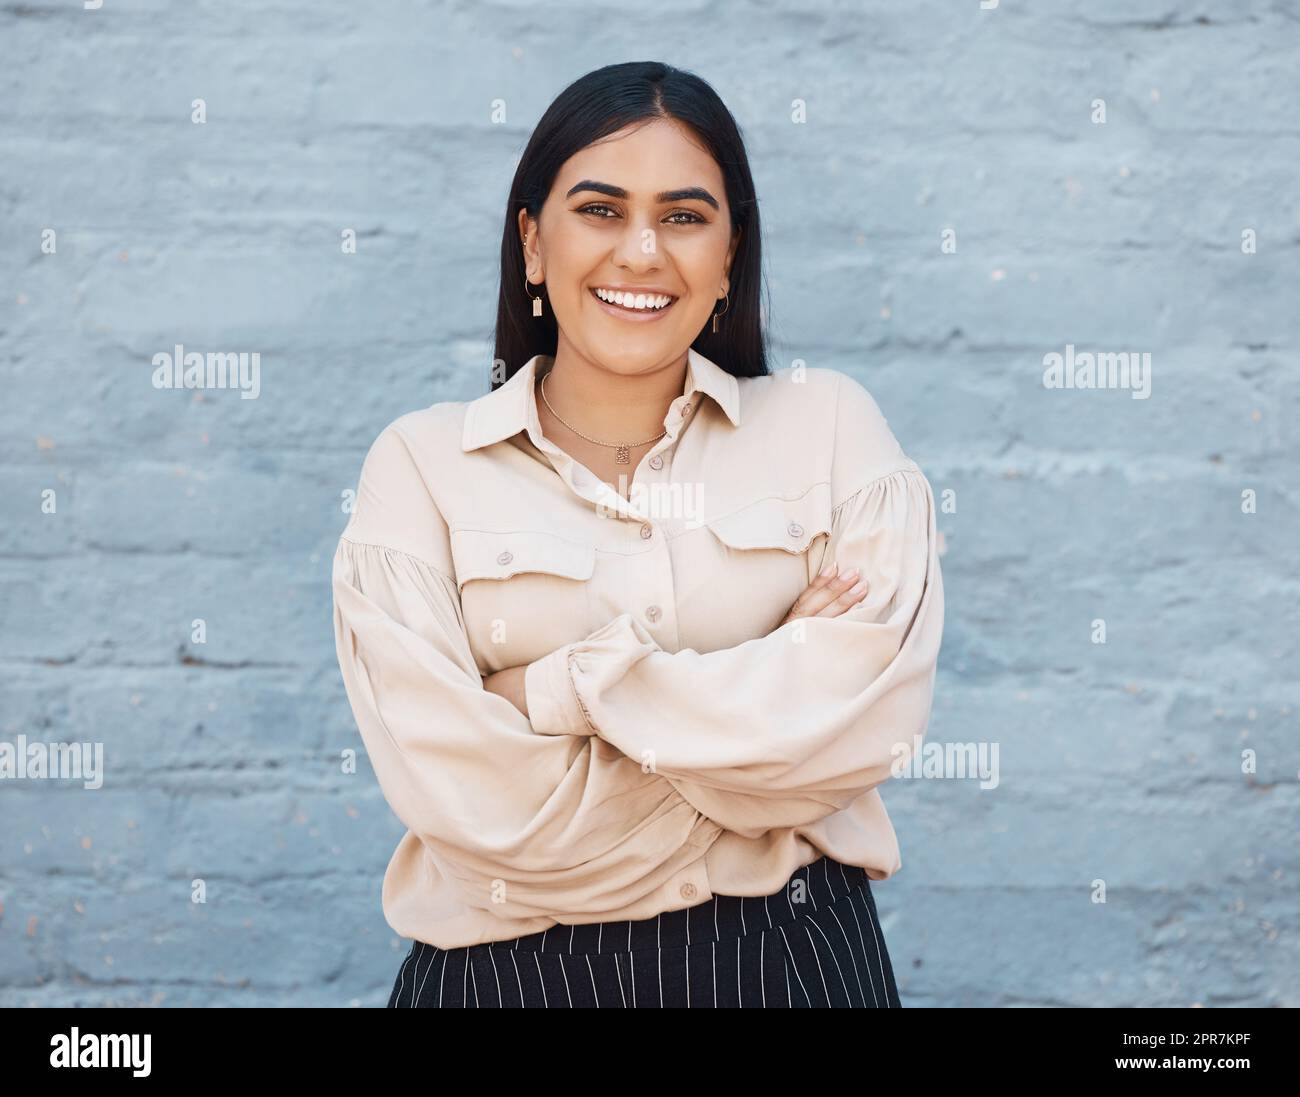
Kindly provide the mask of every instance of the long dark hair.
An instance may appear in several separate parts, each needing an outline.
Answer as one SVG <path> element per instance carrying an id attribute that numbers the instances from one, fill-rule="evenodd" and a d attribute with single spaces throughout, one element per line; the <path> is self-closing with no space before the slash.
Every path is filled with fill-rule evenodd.
<path id="1" fill-rule="evenodd" d="M 710 320 L 691 346 L 735 377 L 769 374 L 761 295 L 761 241 L 757 198 L 739 126 L 714 90 L 695 75 L 660 62 L 628 62 L 606 66 L 581 77 L 561 92 L 540 119 L 521 157 L 509 193 L 501 249 L 501 270 L 494 358 L 505 365 L 503 377 L 493 370 L 492 389 L 497 388 L 536 354 L 555 355 L 559 336 L 553 310 L 544 306 L 543 317 L 533 317 L 530 295 L 545 294 L 545 285 L 525 287 L 525 269 L 518 226 L 520 208 L 538 217 L 560 167 L 579 150 L 636 122 L 668 117 L 690 126 L 721 168 L 733 226 L 743 230 L 730 270 L 729 299 L 715 335 Z"/>

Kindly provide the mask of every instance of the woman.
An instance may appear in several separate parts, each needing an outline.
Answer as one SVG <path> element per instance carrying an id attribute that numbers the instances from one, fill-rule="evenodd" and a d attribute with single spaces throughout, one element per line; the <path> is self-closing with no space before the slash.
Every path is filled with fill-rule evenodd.
<path id="1" fill-rule="evenodd" d="M 768 369 L 759 303 L 761 233 L 754 189 L 736 122 L 705 82 L 660 63 L 625 63 L 580 78 L 547 109 L 522 156 L 508 197 L 492 391 L 471 402 L 443 402 L 394 420 L 372 445 L 334 562 L 335 634 L 347 694 L 385 797 L 408 829 L 389 863 L 382 895 L 387 921 L 414 944 L 396 976 L 389 1006 L 899 1006 L 898 993 L 869 885 L 901 867 L 896 837 L 876 787 L 909 758 L 927 724 L 944 613 L 931 488 L 861 384 L 830 369 Z"/>

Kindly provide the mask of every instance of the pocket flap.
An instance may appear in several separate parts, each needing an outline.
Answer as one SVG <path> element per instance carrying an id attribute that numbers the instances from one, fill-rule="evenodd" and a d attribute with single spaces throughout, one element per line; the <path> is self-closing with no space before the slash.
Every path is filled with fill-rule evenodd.
<path id="1" fill-rule="evenodd" d="M 576 580 L 590 579 L 595 570 L 595 546 L 564 539 L 545 531 L 491 531 L 453 528 L 450 532 L 450 543 L 458 586 L 472 579 L 505 579 L 522 572 L 538 572 Z"/>
<path id="2" fill-rule="evenodd" d="M 818 536 L 831 533 L 830 484 L 818 484 L 798 498 L 767 497 L 720 517 L 709 520 L 705 523 L 724 544 L 736 549 L 777 548 L 795 554 L 805 552 Z"/>

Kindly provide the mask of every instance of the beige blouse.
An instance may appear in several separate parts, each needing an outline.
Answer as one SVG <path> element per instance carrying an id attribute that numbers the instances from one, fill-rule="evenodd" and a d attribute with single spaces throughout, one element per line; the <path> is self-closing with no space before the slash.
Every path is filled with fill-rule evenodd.
<path id="1" fill-rule="evenodd" d="M 722 894 L 759 896 L 779 891 L 794 870 L 824 853 L 884 880 L 902 865 L 896 837 L 877 788 L 914 750 L 927 725 L 944 619 L 932 488 L 916 464 L 905 456 L 872 396 L 848 375 L 813 367 L 740 380 L 691 349 L 684 389 L 664 417 L 665 436 L 639 461 L 629 501 L 542 435 L 533 384 L 553 361 L 538 355 L 497 390 L 470 402 L 444 402 L 401 416 L 383 430 L 364 459 L 356 505 L 333 558 L 334 626 L 346 692 L 383 793 L 407 830 L 390 861 L 383 885 L 384 915 L 397 934 L 447 948 L 508 939 L 564 924 L 647 918 Z M 776 627 L 820 567 L 861 568 L 869 595 L 840 617 L 801 619 Z M 528 716 L 482 685 L 481 675 L 524 665 Z"/>

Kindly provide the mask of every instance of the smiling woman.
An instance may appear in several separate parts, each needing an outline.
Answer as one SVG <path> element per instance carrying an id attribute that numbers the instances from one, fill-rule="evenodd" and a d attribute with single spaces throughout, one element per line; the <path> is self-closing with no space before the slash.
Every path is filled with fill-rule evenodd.
<path id="1" fill-rule="evenodd" d="M 414 942 L 390 994 L 390 1006 L 900 1006 L 870 884 L 901 866 L 896 837 L 877 789 L 920 742 L 928 720 L 944 612 L 932 490 L 860 383 L 826 368 L 769 370 L 762 319 L 758 204 L 736 121 L 706 82 L 659 62 L 604 67 L 567 87 L 543 115 L 521 158 L 508 196 L 491 390 L 473 401 L 438 403 L 392 421 L 371 447 L 334 564 L 335 636 L 345 687 L 384 795 L 408 829 L 389 864 L 382 897 L 390 925 Z"/>
<path id="2" fill-rule="evenodd" d="M 716 158 L 697 132 L 670 113 L 666 112 L 610 131 L 578 150 L 561 165 L 544 201 L 530 203 L 523 192 L 516 217 L 528 285 L 544 285 L 554 313 L 555 354 L 562 366 L 569 360 L 617 363 L 619 373 L 632 377 L 660 370 L 698 336 L 716 305 L 729 297 L 730 272 L 744 234 L 743 219 L 732 215 L 728 190 L 740 190 L 743 209 L 748 178 L 728 184 Z M 654 324 L 653 329 L 629 329 L 626 324 Z M 539 332 L 529 331 L 533 351 Z"/>

